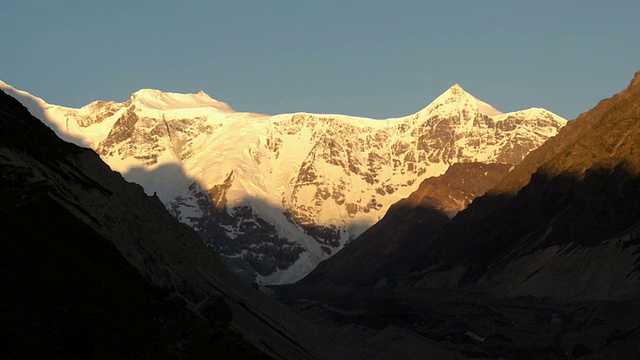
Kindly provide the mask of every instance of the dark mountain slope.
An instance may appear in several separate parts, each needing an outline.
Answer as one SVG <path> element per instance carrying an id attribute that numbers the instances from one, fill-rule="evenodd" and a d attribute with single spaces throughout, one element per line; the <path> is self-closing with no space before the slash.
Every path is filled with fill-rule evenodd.
<path id="1" fill-rule="evenodd" d="M 171 296 L 171 291 L 153 287 L 127 262 L 110 242 L 46 195 L 46 187 L 28 190 L 2 179 L 3 189 L 12 189 L 10 196 L 3 192 L 2 204 L 16 204 L 3 212 L 3 240 L 0 244 L 0 281 L 2 285 L 0 305 L 0 336 L 3 344 L 0 348 L 1 358 L 183 358 L 268 358 L 245 340 L 228 329 L 228 323 L 233 315 L 226 303 L 218 302 L 209 319 L 203 319 L 190 312 L 179 299 Z"/>
<path id="2" fill-rule="evenodd" d="M 504 164 L 458 163 L 451 166 L 444 175 L 425 179 L 410 196 L 393 205 L 381 220 L 350 243 L 336 255 L 324 261 L 298 284 L 305 285 L 337 285 L 355 287 L 362 286 L 387 285 L 390 280 L 392 285 L 396 280 L 397 271 L 418 247 L 432 235 L 435 236 L 442 227 L 459 211 L 465 208 L 474 198 L 483 194 L 507 174 L 512 165 Z"/>
<path id="3" fill-rule="evenodd" d="M 172 217 L 157 198 L 146 196 L 141 187 L 124 181 L 119 174 L 111 171 L 94 152 L 62 141 L 14 99 L 0 92 L 0 186 L 0 201 L 2 237 L 0 244 L 0 358 L 224 358 L 334 358 L 331 344 L 326 342 L 321 333 L 298 316 L 240 280 L 223 266 L 212 250 L 204 246 L 195 233 Z"/>
<path id="4" fill-rule="evenodd" d="M 568 124 L 558 135 L 533 152 L 486 195 L 478 199 L 446 226 L 438 237 L 420 249 L 407 267 L 412 273 L 404 279 L 405 284 L 430 287 L 453 286 L 487 290 L 498 294 L 548 296 L 576 299 L 608 298 L 615 299 L 640 296 L 640 278 L 638 256 L 640 241 L 640 97 L 640 72 L 627 89 L 611 98 L 600 102 L 596 107 Z"/>

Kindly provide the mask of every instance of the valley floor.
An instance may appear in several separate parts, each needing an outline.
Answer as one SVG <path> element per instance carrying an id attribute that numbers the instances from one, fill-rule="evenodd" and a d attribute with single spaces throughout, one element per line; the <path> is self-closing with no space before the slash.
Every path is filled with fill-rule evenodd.
<path id="1" fill-rule="evenodd" d="M 485 294 L 456 291 L 367 289 L 353 289 L 330 287 L 279 286 L 270 288 L 278 300 L 289 305 L 327 331 L 344 350 L 345 358 L 388 359 L 581 359 L 640 359 L 640 300 L 616 301 L 568 302 L 529 297 L 498 298 Z"/>

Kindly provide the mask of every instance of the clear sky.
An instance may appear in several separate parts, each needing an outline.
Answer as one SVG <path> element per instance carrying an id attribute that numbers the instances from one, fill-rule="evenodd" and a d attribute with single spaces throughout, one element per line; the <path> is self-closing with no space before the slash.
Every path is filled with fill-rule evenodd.
<path id="1" fill-rule="evenodd" d="M 378 118 L 404 116 L 420 110 L 456 82 L 466 90 L 504 112 L 542 106 L 570 120 L 625 87 L 640 68 L 640 0 L 603 0 L 474 1 L 282 0 L 174 1 L 4 0 L 0 7 L 0 79 L 55 104 L 78 107 L 97 99 L 123 101 L 141 87 L 178 92 L 204 91 L 215 99 L 227 102 L 237 110 L 273 114 L 299 111 L 346 114 Z"/>

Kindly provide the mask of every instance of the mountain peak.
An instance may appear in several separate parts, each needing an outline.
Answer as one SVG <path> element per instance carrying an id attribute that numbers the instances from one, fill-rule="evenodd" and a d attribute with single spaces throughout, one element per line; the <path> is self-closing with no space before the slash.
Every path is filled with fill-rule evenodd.
<path id="1" fill-rule="evenodd" d="M 446 92 L 449 92 L 455 94 L 464 94 L 466 93 L 464 89 L 457 83 L 456 83 L 450 87 Z"/>
<path id="2" fill-rule="evenodd" d="M 639 71 L 634 74 L 634 78 L 632 80 L 630 84 L 630 86 L 635 86 L 640 84 L 640 71 Z"/>
<path id="3" fill-rule="evenodd" d="M 460 85 L 456 83 L 433 101 L 430 105 L 425 108 L 422 112 L 436 112 L 445 115 L 449 113 L 458 113 L 461 106 L 462 107 L 467 108 L 488 116 L 493 116 L 502 114 L 503 113 L 489 104 L 478 99 L 464 90 Z"/>
<path id="4" fill-rule="evenodd" d="M 189 93 L 185 94 L 169 92 L 165 92 L 154 89 L 140 89 L 131 95 L 129 100 L 150 109 L 161 110 L 183 109 L 190 108 L 214 108 L 219 111 L 227 113 L 231 112 L 235 112 L 227 103 L 216 100 L 212 98 L 207 94 L 201 90 L 196 94 Z"/>

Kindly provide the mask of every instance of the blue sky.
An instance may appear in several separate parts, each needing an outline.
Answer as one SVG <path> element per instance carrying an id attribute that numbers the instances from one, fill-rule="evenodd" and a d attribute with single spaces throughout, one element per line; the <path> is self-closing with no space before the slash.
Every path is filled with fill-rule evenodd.
<path id="1" fill-rule="evenodd" d="M 535 1 L 332 1 L 229 0 L 225 1 L 56 1 L 4 0 L 0 14 L 0 79 L 55 104 L 78 107 L 97 99 L 123 101 L 141 87 L 178 92 L 196 92 L 201 90 L 239 110 L 273 114 L 299 111 L 346 114 L 380 118 L 408 115 L 421 109 L 456 82 L 469 92 L 504 112 L 541 106 L 570 119 L 624 88 L 640 68 L 640 32 L 636 18 L 640 12 L 640 1 L 543 0 Z"/>

